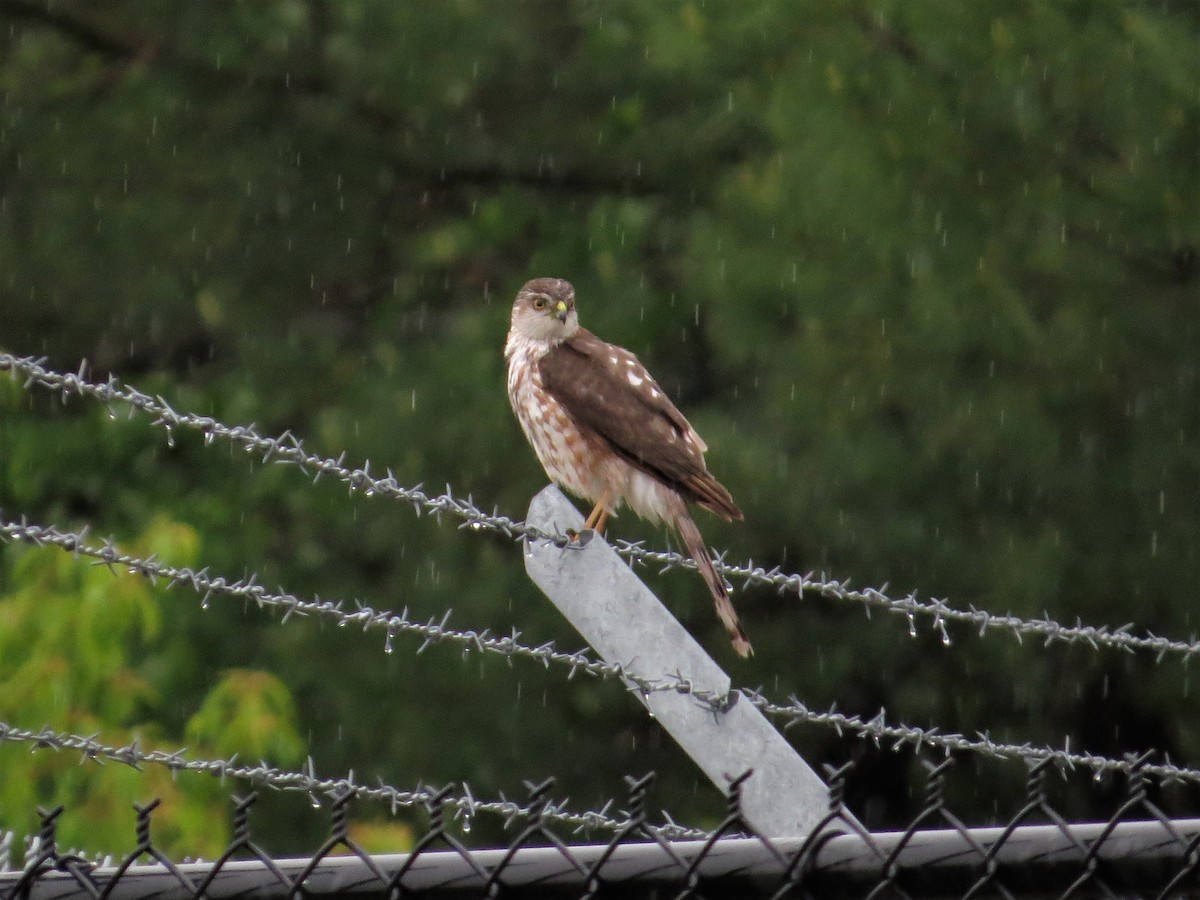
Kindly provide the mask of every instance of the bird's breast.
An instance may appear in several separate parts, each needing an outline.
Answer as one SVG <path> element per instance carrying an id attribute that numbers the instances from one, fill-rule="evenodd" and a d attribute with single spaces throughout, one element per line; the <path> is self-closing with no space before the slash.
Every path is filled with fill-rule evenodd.
<path id="1" fill-rule="evenodd" d="M 587 437 L 562 405 L 545 387 L 538 364 L 545 351 L 524 341 L 511 339 L 507 347 L 508 365 L 508 392 L 511 405 L 524 433 L 548 476 L 559 485 L 579 496 L 593 499 L 599 496 L 598 458 Z"/>

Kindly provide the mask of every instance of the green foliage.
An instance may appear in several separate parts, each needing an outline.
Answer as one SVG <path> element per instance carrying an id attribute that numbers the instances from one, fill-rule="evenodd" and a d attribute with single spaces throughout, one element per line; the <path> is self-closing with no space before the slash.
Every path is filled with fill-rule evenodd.
<path id="1" fill-rule="evenodd" d="M 738 557 L 950 597 L 956 604 L 1189 635 L 1200 564 L 1200 418 L 1195 347 L 1200 339 L 1200 197 L 1197 17 L 1185 4 L 835 2 L 510 4 L 418 3 L 56 4 L 49 8 L 0 0 L 0 344 L 74 371 L 81 357 L 185 409 L 302 436 L 312 449 L 391 468 L 404 483 L 451 484 L 518 516 L 543 480 L 505 404 L 500 354 L 510 297 L 525 278 L 555 273 L 575 282 L 585 325 L 640 354 L 708 440 L 712 467 L 748 513 L 744 524 L 701 523 L 707 539 Z M 716 821 L 722 807 L 617 689 L 434 650 L 386 655 L 374 639 L 215 601 L 204 610 L 180 587 L 168 597 L 50 550 L 6 555 L 0 666 L 5 720 L 192 742 L 205 752 L 298 760 L 403 784 L 468 780 L 477 792 L 519 794 L 521 780 L 555 774 L 581 804 L 620 791 L 620 774 L 660 769 L 660 803 L 681 819 Z M 180 433 L 169 447 L 149 424 L 0 383 L 0 509 L 61 525 L 84 522 L 236 577 L 249 570 L 292 591 L 409 609 L 468 626 L 578 642 L 525 578 L 514 546 L 430 520 Z M 884 705 L 897 719 L 1116 753 L 1154 747 L 1196 761 L 1197 704 L 1181 666 L 954 633 L 908 638 L 906 621 L 748 589 L 737 596 L 758 657 L 735 664 L 695 578 L 647 575 L 739 682 L 872 716 Z M 221 789 L 193 775 L 168 784 L 106 767 L 113 803 L 87 801 L 98 822 L 121 821 L 126 796 L 168 795 L 180 845 L 195 854 Z M 872 825 L 900 821 L 913 801 L 898 787 L 911 762 L 811 731 L 794 736 L 813 762 L 859 756 Z M 3 748 L 4 761 L 55 769 L 4 788 L 6 823 L 66 786 L 65 763 Z M 262 830 L 275 845 L 298 850 L 315 829 L 281 806 L 263 810 Z M 984 822 L 1009 800 L 1010 781 L 988 777 L 959 807 Z M 613 526 L 621 537 L 662 537 L 624 515 Z M 1081 816 L 1104 804 L 1083 793 L 1069 801 Z"/>
<path id="2" fill-rule="evenodd" d="M 296 765 L 304 760 L 305 747 L 293 724 L 296 714 L 292 698 L 285 685 L 269 673 L 243 670 L 227 671 L 208 694 L 201 706 L 188 722 L 185 734 L 190 745 L 207 758 L 236 756 L 271 760 L 282 766 Z"/>
<path id="3" fill-rule="evenodd" d="M 49 548 L 14 550 L 10 578 L 14 589 L 5 594 L 0 625 L 0 657 L 4 662 L 0 693 L 4 695 L 6 714 L 20 721 L 54 722 L 63 729 L 95 724 L 93 716 L 105 720 L 128 721 L 138 706 L 152 698 L 152 688 L 128 666 L 128 645 L 154 637 L 160 626 L 160 613 L 144 580 L 128 574 L 114 576 L 100 569 L 81 566 L 70 556 Z"/>
<path id="4" fill-rule="evenodd" d="M 162 709 L 170 700 L 155 683 L 145 656 L 161 638 L 163 613 L 157 593 L 146 580 L 134 574 L 88 565 L 55 548 L 7 548 L 0 580 L 0 721 L 84 735 L 116 747 L 136 742 L 143 749 L 176 749 L 178 739 L 162 726 Z M 156 842 L 177 852 L 219 853 L 228 839 L 228 829 L 221 824 L 227 800 L 218 785 L 206 780 L 175 781 L 166 769 L 151 767 L 143 772 L 120 764 L 83 763 L 69 753 L 30 753 L 27 745 L 0 745 L 0 803 L 5 827 L 21 831 L 35 826 L 29 815 L 39 806 L 67 805 L 74 813 L 63 821 L 59 836 L 65 844 L 109 852 L 124 849 L 120 841 L 96 838 L 131 816 L 131 805 L 154 796 L 164 800 L 163 815 L 156 817 Z M 263 755 L 293 763 L 304 754 L 294 726 L 295 711 L 287 689 L 266 673 L 230 672 L 207 694 L 185 732 L 210 755 Z M 178 565 L 191 565 L 198 559 L 199 537 L 192 528 L 159 516 L 127 550 Z"/>

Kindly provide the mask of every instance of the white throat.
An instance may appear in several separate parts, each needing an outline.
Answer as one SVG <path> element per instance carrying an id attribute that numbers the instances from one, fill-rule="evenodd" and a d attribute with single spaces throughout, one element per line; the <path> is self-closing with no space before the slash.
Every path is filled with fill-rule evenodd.
<path id="1" fill-rule="evenodd" d="M 504 354 L 506 359 L 511 363 L 515 357 L 521 357 L 527 362 L 539 360 L 555 346 L 557 342 L 529 337 L 520 330 L 514 326 L 509 330 L 506 341 Z"/>
<path id="2" fill-rule="evenodd" d="M 519 349 L 533 359 L 539 359 L 556 346 L 576 335 L 580 328 L 577 315 L 573 310 L 564 324 L 548 316 L 528 317 L 512 321 L 505 345 L 505 356 L 508 360 Z"/>

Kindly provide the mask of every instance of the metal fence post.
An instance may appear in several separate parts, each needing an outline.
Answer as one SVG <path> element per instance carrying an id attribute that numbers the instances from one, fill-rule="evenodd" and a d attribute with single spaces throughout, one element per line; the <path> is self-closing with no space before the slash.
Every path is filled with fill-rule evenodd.
<path id="1" fill-rule="evenodd" d="M 622 664 L 630 674 L 652 680 L 679 678 L 702 690 L 725 696 L 730 691 L 730 678 L 605 541 L 596 539 L 581 547 L 564 548 L 547 541 L 525 541 L 525 563 L 528 574 L 606 662 Z M 742 808 L 746 822 L 768 837 L 806 836 L 829 809 L 828 788 L 757 708 L 747 702 L 735 702 L 722 713 L 699 703 L 693 697 L 671 691 L 636 691 L 638 698 L 723 793 L 731 778 L 752 768 L 754 774 L 742 789 Z M 545 534 L 581 528 L 584 517 L 557 488 L 550 485 L 534 497 L 526 521 Z"/>

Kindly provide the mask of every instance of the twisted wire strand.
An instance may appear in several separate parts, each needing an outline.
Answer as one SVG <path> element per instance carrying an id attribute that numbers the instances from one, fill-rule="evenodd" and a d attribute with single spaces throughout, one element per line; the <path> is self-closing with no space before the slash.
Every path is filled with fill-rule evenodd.
<path id="1" fill-rule="evenodd" d="M 1171 763 L 1169 759 L 1161 763 L 1150 762 L 1153 754 L 1131 755 L 1121 759 L 1090 753 L 1071 750 L 1069 735 L 1061 749 L 1027 742 L 1015 743 L 993 740 L 986 731 L 971 737 L 934 727 L 926 728 L 888 721 L 886 711 L 882 709 L 872 718 L 844 714 L 833 708 L 826 711 L 813 711 L 795 696 L 782 704 L 771 700 L 758 691 L 742 689 L 741 693 L 765 714 L 784 721 L 785 729 L 796 724 L 815 724 L 834 729 L 840 734 L 846 731 L 862 739 L 874 741 L 878 747 L 886 740 L 896 749 L 906 744 L 918 751 L 924 746 L 935 747 L 947 753 L 964 752 L 1005 760 L 1020 760 L 1030 765 L 1049 760 L 1068 770 L 1082 769 L 1092 772 L 1097 780 L 1108 774 L 1131 774 L 1136 771 L 1156 776 L 1164 782 L 1183 782 L 1200 785 L 1200 769 Z"/>
<path id="2" fill-rule="evenodd" d="M 162 766 L 173 772 L 197 772 L 217 777 L 223 782 L 228 778 L 243 779 L 257 785 L 283 791 L 306 794 L 317 805 L 322 798 L 335 800 L 349 794 L 358 799 L 383 802 L 389 805 L 393 815 L 402 809 L 429 806 L 439 794 L 438 789 L 422 785 L 412 789 L 401 789 L 380 781 L 373 785 L 356 782 L 353 770 L 338 779 L 318 776 L 310 757 L 302 771 L 286 770 L 265 763 L 243 764 L 234 756 L 227 759 L 188 758 L 186 749 L 167 751 L 142 748 L 137 740 L 122 747 L 108 745 L 92 737 L 48 729 L 28 730 L 0 721 L 0 743 L 32 744 L 32 749 L 80 753 L 82 759 L 100 763 L 115 762 L 140 770 L 146 765 Z M 499 799 L 478 799 L 466 783 L 460 783 L 460 793 L 445 800 L 469 829 L 472 817 L 482 814 L 503 818 L 505 829 L 532 816 L 534 808 L 507 799 L 502 794 Z M 612 816 L 613 801 L 609 800 L 601 809 L 578 812 L 569 810 L 564 803 L 552 801 L 545 807 L 544 817 L 574 830 L 617 832 L 629 825 L 632 820 L 622 815 Z M 706 839 L 712 833 L 672 823 L 651 827 L 665 839 Z"/>
<path id="3" fill-rule="evenodd" d="M 866 610 L 879 609 L 908 619 L 910 636 L 917 637 L 916 616 L 927 617 L 946 645 L 952 643 L 945 624 L 956 623 L 971 626 L 981 638 L 992 632 L 1011 634 L 1020 644 L 1027 637 L 1041 639 L 1046 647 L 1057 643 L 1085 645 L 1096 651 L 1105 648 L 1127 653 L 1143 651 L 1155 654 L 1158 662 L 1169 656 L 1177 656 L 1185 663 L 1200 652 L 1200 639 L 1175 639 L 1147 632 L 1143 635 L 1133 635 L 1134 622 L 1119 626 L 1074 624 L 1067 625 L 1048 618 L 1025 618 L 1011 614 L 996 614 L 971 605 L 964 609 L 953 607 L 943 598 L 921 599 L 914 591 L 899 598 L 887 595 L 888 587 L 854 589 L 849 581 L 815 575 L 783 572 L 780 566 L 767 569 L 750 561 L 744 564 L 726 562 L 720 552 L 715 552 L 717 569 L 748 585 L 774 587 L 780 594 L 815 595 L 831 600 L 861 604 Z M 663 571 L 678 568 L 695 569 L 695 563 L 677 552 L 646 549 L 643 542 L 633 542 L 617 539 L 613 543 L 617 552 L 634 563 L 661 566 Z"/>
<path id="4" fill-rule="evenodd" d="M 39 387 L 59 394 L 64 402 L 71 396 L 93 399 L 110 407 L 117 402 L 153 417 L 152 424 L 165 430 L 172 444 L 174 428 L 199 431 L 207 444 L 220 437 L 267 461 L 293 464 L 317 481 L 325 475 L 339 480 L 352 491 L 371 496 L 383 496 L 411 504 L 418 515 L 428 511 L 440 520 L 444 512 L 462 519 L 461 528 L 498 533 L 515 540 L 532 539 L 564 543 L 564 536 L 543 533 L 529 524 L 500 513 L 495 507 L 490 513 L 477 506 L 469 494 L 465 499 L 454 496 L 450 485 L 443 494 L 428 494 L 422 486 L 402 486 L 389 468 L 383 477 L 371 475 L 369 459 L 360 468 L 346 465 L 344 451 L 336 459 L 306 452 L 301 441 L 288 431 L 272 438 L 259 434 L 254 426 L 227 426 L 210 417 L 176 412 L 162 396 L 150 396 L 111 377 L 105 382 L 88 381 L 86 360 L 75 374 L 58 372 L 45 368 L 43 359 L 0 353 L 0 371 L 9 370 L 15 378 L 25 375 L 24 388 Z M 782 593 L 820 596 L 830 600 L 859 604 L 867 611 L 877 609 L 905 617 L 914 636 L 918 616 L 941 634 L 944 643 L 951 643 L 945 623 L 957 623 L 976 629 L 981 637 L 994 633 L 1009 634 L 1020 643 L 1028 636 L 1046 644 L 1076 644 L 1131 653 L 1141 651 L 1155 654 L 1159 662 L 1170 655 L 1186 662 L 1200 653 L 1200 639 L 1177 639 L 1146 633 L 1132 634 L 1133 623 L 1117 626 L 1061 623 L 1047 617 L 1026 619 L 1012 614 L 995 614 L 973 606 L 961 610 L 940 598 L 921 599 L 914 592 L 898 598 L 887 595 L 888 587 L 853 589 L 849 581 L 758 566 L 726 562 L 719 551 L 716 555 L 718 570 L 748 586 L 769 586 Z M 647 549 L 642 542 L 617 541 L 613 547 L 632 564 L 657 565 L 663 570 L 695 568 L 691 560 L 678 552 Z"/>
<path id="5" fill-rule="evenodd" d="M 617 679 L 644 696 L 657 691 L 670 691 L 689 696 L 718 713 L 728 710 L 732 696 L 696 688 L 686 678 L 670 675 L 655 679 L 633 672 L 625 665 L 600 661 L 582 651 L 559 651 L 552 641 L 535 647 L 521 643 L 518 630 L 502 637 L 488 632 L 448 628 L 449 610 L 441 620 L 414 621 L 405 610 L 401 615 L 356 603 L 348 610 L 342 601 L 306 600 L 282 590 L 275 592 L 258 583 L 254 575 L 236 581 L 209 574 L 207 569 L 195 570 L 122 553 L 110 537 L 98 545 L 88 543 L 86 532 L 72 532 L 0 518 L 0 540 L 55 546 L 113 568 L 120 567 L 156 582 L 161 578 L 170 586 L 185 584 L 201 595 L 205 606 L 211 596 L 239 598 L 282 613 L 283 622 L 293 615 L 311 615 L 331 619 L 341 626 L 358 625 L 365 631 L 383 631 L 386 651 L 391 652 L 395 635 L 411 635 L 422 639 L 418 653 L 435 643 L 457 645 L 464 654 L 475 651 L 567 669 L 568 680 L 580 672 L 602 679 Z M 803 724 L 817 725 L 882 745 L 936 748 L 946 753 L 967 752 L 1004 760 L 1034 763 L 1049 759 L 1065 768 L 1091 770 L 1098 778 L 1106 773 L 1132 773 L 1134 761 L 1070 750 L 1069 738 L 1063 748 L 993 740 L 986 732 L 973 737 L 944 730 L 889 722 L 884 710 L 868 719 L 836 710 L 814 711 L 796 697 L 780 704 L 756 689 L 738 688 L 733 692 L 788 727 Z M 1140 771 L 1170 780 L 1200 784 L 1200 769 L 1144 760 L 1136 764 Z"/>

